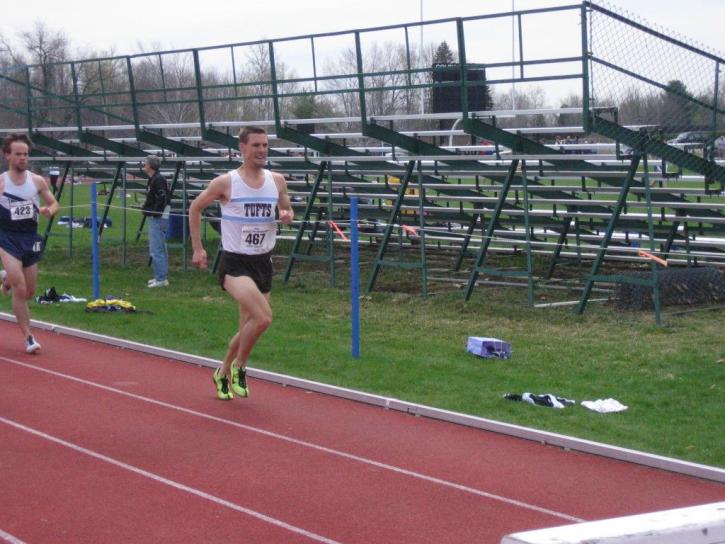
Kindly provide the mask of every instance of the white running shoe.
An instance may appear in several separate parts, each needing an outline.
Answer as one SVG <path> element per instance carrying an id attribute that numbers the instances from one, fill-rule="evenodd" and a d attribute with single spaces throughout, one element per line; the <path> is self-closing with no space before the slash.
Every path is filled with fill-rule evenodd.
<path id="1" fill-rule="evenodd" d="M 30 354 L 34 353 L 39 350 L 41 349 L 41 345 L 36 341 L 32 335 L 29 335 L 26 341 L 26 352 Z"/>
<path id="2" fill-rule="evenodd" d="M 151 288 L 160 287 L 165 287 L 169 285 L 169 281 L 167 280 L 160 280 L 152 279 L 154 280 L 150 280 L 147 284 L 147 287 Z"/>
<path id="3" fill-rule="evenodd" d="M 0 270 L 0 281 L 2 284 L 1 290 L 4 295 L 9 295 L 11 290 L 10 286 L 8 285 L 6 281 L 7 273 L 5 270 Z"/>

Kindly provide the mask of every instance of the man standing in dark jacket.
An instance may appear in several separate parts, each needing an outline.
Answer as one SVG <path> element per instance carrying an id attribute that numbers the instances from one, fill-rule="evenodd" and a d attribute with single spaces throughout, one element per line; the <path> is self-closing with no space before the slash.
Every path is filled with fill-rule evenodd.
<path id="1" fill-rule="evenodd" d="M 168 208 L 170 197 L 166 179 L 159 173 L 160 161 L 158 156 L 150 155 L 145 159 L 143 170 L 149 178 L 146 197 L 142 210 L 148 224 L 149 244 L 149 250 L 154 271 L 154 278 L 147 282 L 147 286 L 151 288 L 168 286 L 168 258 L 166 240 L 169 220 Z"/>

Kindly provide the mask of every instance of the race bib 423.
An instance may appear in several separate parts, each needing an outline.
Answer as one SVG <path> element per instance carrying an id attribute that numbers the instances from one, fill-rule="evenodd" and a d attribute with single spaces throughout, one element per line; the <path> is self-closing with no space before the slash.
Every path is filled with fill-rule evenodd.
<path id="1" fill-rule="evenodd" d="M 14 221 L 25 220 L 34 218 L 34 209 L 32 201 L 21 201 L 19 202 L 10 202 L 10 210 L 11 220 Z"/>

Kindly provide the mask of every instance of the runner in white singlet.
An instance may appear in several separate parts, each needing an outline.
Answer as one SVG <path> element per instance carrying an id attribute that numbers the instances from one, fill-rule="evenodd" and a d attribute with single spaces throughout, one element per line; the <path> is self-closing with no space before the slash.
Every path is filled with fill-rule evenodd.
<path id="1" fill-rule="evenodd" d="M 202 243 L 200 229 L 202 212 L 215 201 L 219 201 L 221 208 L 222 252 L 218 272 L 220 284 L 238 303 L 240 315 L 239 330 L 232 338 L 221 366 L 212 374 L 218 399 L 231 400 L 235 394 L 243 397 L 250 395 L 246 377 L 246 367 L 253 347 L 272 321 L 272 311 L 269 302 L 273 274 L 271 256 L 275 244 L 277 228 L 275 216 L 277 210 L 280 223 L 291 224 L 294 214 L 283 175 L 265 169 L 269 145 L 266 131 L 259 127 L 246 127 L 240 132 L 239 147 L 243 161 L 242 167 L 217 177 L 198 195 L 189 208 L 189 223 L 193 252 L 192 263 L 204 269 L 208 266 L 207 254 Z"/>

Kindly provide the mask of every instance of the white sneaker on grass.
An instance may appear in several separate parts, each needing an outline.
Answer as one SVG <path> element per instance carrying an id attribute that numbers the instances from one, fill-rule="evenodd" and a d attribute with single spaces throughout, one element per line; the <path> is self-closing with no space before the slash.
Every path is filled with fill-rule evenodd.
<path id="1" fill-rule="evenodd" d="M 152 279 L 154 280 L 149 280 L 149 282 L 147 282 L 147 287 L 151 288 L 160 287 L 165 287 L 169 285 L 169 281 L 167 280 L 160 280 Z"/>

